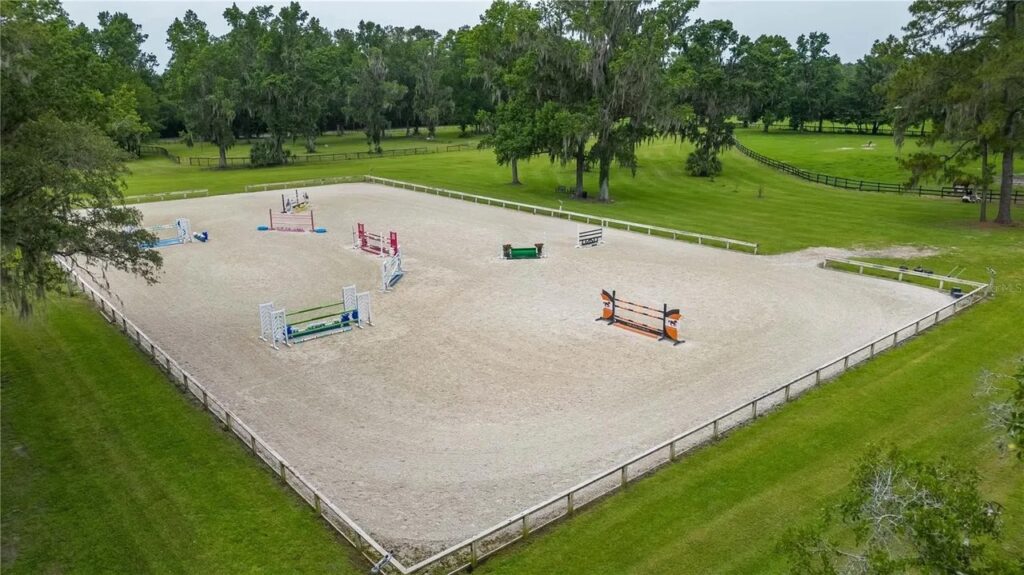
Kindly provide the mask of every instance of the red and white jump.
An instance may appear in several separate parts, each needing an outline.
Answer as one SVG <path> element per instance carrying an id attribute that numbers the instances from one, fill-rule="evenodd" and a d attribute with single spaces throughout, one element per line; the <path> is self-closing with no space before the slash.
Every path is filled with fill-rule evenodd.
<path id="1" fill-rule="evenodd" d="M 353 249 L 360 249 L 369 253 L 382 257 L 391 256 L 395 256 L 399 254 L 399 245 L 396 232 L 390 230 L 387 235 L 367 232 L 363 223 L 357 223 L 356 227 L 353 231 Z"/>

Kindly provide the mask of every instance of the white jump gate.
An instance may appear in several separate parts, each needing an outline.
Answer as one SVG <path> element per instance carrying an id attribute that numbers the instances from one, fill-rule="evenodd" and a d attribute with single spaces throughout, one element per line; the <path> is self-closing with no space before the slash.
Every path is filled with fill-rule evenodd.
<path id="1" fill-rule="evenodd" d="M 382 261 L 382 291 L 386 292 L 392 290 L 400 279 L 404 276 L 404 270 L 402 264 L 402 257 L 400 253 L 393 256 L 387 257 Z"/>
<path id="2" fill-rule="evenodd" d="M 595 247 L 604 243 L 603 233 L 604 231 L 604 227 L 586 229 L 582 229 L 578 223 L 577 226 L 577 243 L 575 247 L 579 248 L 584 247 Z"/>

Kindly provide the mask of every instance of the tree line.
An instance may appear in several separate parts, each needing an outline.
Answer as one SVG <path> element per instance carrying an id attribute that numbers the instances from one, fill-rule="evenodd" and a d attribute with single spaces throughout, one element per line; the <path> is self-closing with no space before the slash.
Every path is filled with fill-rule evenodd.
<path id="1" fill-rule="evenodd" d="M 445 32 L 361 22 L 355 30 L 329 30 L 294 2 L 275 11 L 271 6 L 224 10 L 227 32 L 217 37 L 195 13 L 187 10 L 165 33 L 172 56 L 162 74 L 143 45 L 149 36 L 125 13 L 100 12 L 95 30 L 71 21 L 58 0 L 10 0 L 0 3 L 0 159 L 2 163 L 4 284 L 45 286 L 52 253 L 83 253 L 148 276 L 159 265 L 159 254 L 138 248 L 138 238 L 99 233 L 107 226 L 129 227 L 139 216 L 130 210 L 105 209 L 118 201 L 123 152 L 137 155 L 144 141 L 164 135 L 216 144 L 222 164 L 238 138 L 257 138 L 250 151 L 253 166 L 287 162 L 286 141 L 301 141 L 314 153 L 319 135 L 329 130 L 361 129 L 371 150 L 380 152 L 385 129 L 395 127 L 432 137 L 438 125 L 451 124 L 476 133 L 518 184 L 518 163 L 540 156 L 575 169 L 575 193 L 582 194 L 585 171 L 597 170 L 599 200 L 610 200 L 612 166 L 638 170 L 637 146 L 653 138 L 670 137 L 693 144 L 681 164 L 691 176 L 714 176 L 722 171 L 721 154 L 732 145 L 734 124 L 788 122 L 792 127 L 821 129 L 825 121 L 856 124 L 869 132 L 889 123 L 900 145 L 911 127 L 929 125 L 924 144 L 904 160 L 914 179 L 931 178 L 980 188 L 984 221 L 989 190 L 998 180 L 1000 199 L 996 222 L 1010 224 L 1013 166 L 1024 132 L 1024 4 L 1021 0 L 916 0 L 904 36 L 881 39 L 858 61 L 844 64 L 829 49 L 829 36 L 818 31 L 799 36 L 794 44 L 778 35 L 744 36 L 729 21 L 693 19 L 698 0 L 626 0 L 611 2 L 572 0 L 495 0 L 475 25 Z M 97 210 L 92 232 L 78 229 L 84 199 Z M 26 227 L 23 222 L 50 219 L 54 226 Z M 953 152 L 941 152 L 929 145 L 952 142 Z M 42 193 L 55 196 L 51 203 L 34 203 Z M 28 303 L 27 291 L 7 289 Z"/>
<path id="2" fill-rule="evenodd" d="M 210 142 L 218 147 L 221 167 L 237 138 L 258 139 L 251 149 L 252 166 L 286 163 L 285 141 L 302 140 L 308 153 L 316 153 L 317 137 L 328 130 L 362 129 L 371 151 L 380 152 L 385 129 L 396 127 L 433 137 L 438 125 L 451 124 L 480 133 L 500 164 L 510 166 L 513 184 L 519 182 L 518 163 L 539 155 L 576 168 L 576 193 L 583 193 L 583 173 L 596 166 L 600 200 L 609 200 L 612 164 L 636 170 L 636 147 L 648 138 L 672 136 L 694 144 L 683 165 L 692 176 L 714 176 L 722 171 L 720 154 L 731 145 L 734 124 L 787 122 L 792 128 L 821 130 L 827 120 L 877 134 L 881 125 L 893 125 L 899 142 L 912 126 L 933 126 L 932 140 L 976 140 L 955 157 L 916 153 L 907 163 L 915 179 L 932 178 L 985 187 L 965 166 L 983 156 L 1002 155 L 1001 186 L 1012 191 L 1012 154 L 1020 139 L 1022 89 L 1020 75 L 1021 12 L 1020 1 L 917 1 L 904 37 L 879 40 L 856 62 L 844 63 L 829 49 L 829 35 L 817 31 L 799 36 L 794 43 L 779 35 L 744 36 L 727 20 L 693 20 L 697 0 L 598 2 L 567 0 L 495 0 L 477 24 L 442 33 L 418 26 L 406 28 L 361 21 L 356 29 L 329 30 L 294 1 L 280 9 L 260 5 L 245 11 L 233 5 L 222 14 L 229 31 L 218 37 L 189 9 L 165 31 L 171 57 L 163 74 L 155 72 L 155 57 L 141 49 L 146 36 L 125 13 L 100 13 L 98 28 L 90 31 L 65 19 L 64 25 L 93 46 L 89 66 L 77 68 L 76 76 L 101 63 L 105 71 L 88 77 L 105 115 L 100 124 L 125 149 L 137 152 L 142 140 L 160 134 Z M 993 122 L 1002 124 L 1001 134 L 980 145 L 973 131 Z M 994 102 L 983 107 L 979 97 L 984 75 Z"/>
<path id="3" fill-rule="evenodd" d="M 608 199 L 611 163 L 635 168 L 635 145 L 650 137 L 671 135 L 692 141 L 698 146 L 685 163 L 689 174 L 708 177 L 721 172 L 719 153 L 730 144 L 732 121 L 773 123 L 785 119 L 795 128 L 835 121 L 874 132 L 894 118 L 882 89 L 904 57 L 898 39 L 877 42 L 868 56 L 846 65 L 828 50 L 829 36 L 815 32 L 800 36 L 794 45 L 782 36 L 766 35 L 753 39 L 739 34 L 727 20 L 690 21 L 697 1 L 590 3 L 555 0 L 534 4 L 521 0 L 496 0 L 478 23 L 442 34 L 422 27 L 403 28 L 362 21 L 355 30 L 327 30 L 295 2 L 277 11 L 263 5 L 243 11 L 234 5 L 222 14 L 230 31 L 217 38 L 192 10 L 175 20 L 166 33 L 172 56 L 163 75 L 153 74 L 152 56 L 141 54 L 142 35 L 135 35 L 140 75 L 149 91 L 140 101 L 134 143 L 150 133 L 205 140 L 218 146 L 222 167 L 234 140 L 269 134 L 251 150 L 254 166 L 286 162 L 285 140 L 301 139 L 309 153 L 316 152 L 316 138 L 326 130 L 363 129 L 370 149 L 379 152 L 384 131 L 394 126 L 432 137 L 438 125 L 452 124 L 484 134 L 499 164 L 511 166 L 513 184 L 518 182 L 518 162 L 540 154 L 577 167 L 577 192 L 582 192 L 583 171 L 598 166 L 602 199 Z M 147 109 L 142 102 L 161 101 L 160 109 Z"/>

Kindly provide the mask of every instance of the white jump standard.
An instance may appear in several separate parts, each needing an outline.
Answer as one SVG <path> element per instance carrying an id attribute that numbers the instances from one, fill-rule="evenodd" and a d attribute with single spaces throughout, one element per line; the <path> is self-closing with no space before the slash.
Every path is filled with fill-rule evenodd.
<path id="1" fill-rule="evenodd" d="M 361 328 L 365 325 L 372 325 L 370 292 L 357 293 L 355 285 L 342 288 L 342 301 L 313 307 L 289 313 L 284 309 L 276 309 L 272 301 L 258 306 L 260 326 L 260 339 L 269 343 L 274 349 L 279 349 L 278 344 L 283 343 L 290 347 L 297 343 L 351 330 L 354 326 Z"/>
<path id="2" fill-rule="evenodd" d="M 294 198 L 287 197 L 283 194 L 281 195 L 282 207 L 281 213 L 288 214 L 305 211 L 311 207 L 310 200 L 308 193 L 304 192 L 300 195 L 297 189 L 294 193 Z"/>
<path id="3" fill-rule="evenodd" d="M 575 247 L 595 247 L 604 243 L 603 234 L 604 228 L 602 227 L 587 229 L 581 229 L 579 225 L 577 225 L 577 243 Z"/>
<path id="4" fill-rule="evenodd" d="M 382 233 L 379 234 L 366 231 L 366 226 L 362 223 L 357 223 L 353 231 L 353 249 L 359 249 L 368 253 L 382 257 L 395 256 L 399 254 L 399 245 L 396 231 L 389 231 L 386 235 Z"/>
<path id="5" fill-rule="evenodd" d="M 404 275 L 404 270 L 402 266 L 402 258 L 400 253 L 387 257 L 382 261 L 381 270 L 382 268 L 382 291 L 386 292 L 392 290 L 398 282 Z"/>

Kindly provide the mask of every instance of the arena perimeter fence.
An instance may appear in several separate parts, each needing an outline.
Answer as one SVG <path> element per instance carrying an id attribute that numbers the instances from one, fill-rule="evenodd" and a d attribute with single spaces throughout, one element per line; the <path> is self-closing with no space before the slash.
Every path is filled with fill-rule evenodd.
<path id="1" fill-rule="evenodd" d="M 843 189 L 874 192 L 890 192 L 901 194 L 946 198 L 961 199 L 964 194 L 963 190 L 952 187 L 930 188 L 921 186 L 911 187 L 900 184 L 858 180 L 813 172 L 770 158 L 750 149 L 734 138 L 733 143 L 740 152 L 758 162 L 783 172 L 790 174 L 807 181 Z M 1014 189 L 1012 193 L 1012 202 L 1017 203 L 1024 202 L 1024 192 Z M 999 200 L 999 191 L 989 191 L 988 198 L 991 203 Z"/>
<path id="2" fill-rule="evenodd" d="M 71 265 L 58 258 L 58 262 L 68 275 L 69 282 L 84 292 L 98 307 L 101 314 L 147 354 L 183 392 L 194 398 L 324 519 L 372 563 L 391 556 L 384 572 L 406 575 L 417 573 L 458 573 L 475 567 L 479 562 L 551 523 L 571 516 L 583 506 L 603 498 L 658 469 L 787 403 L 807 391 L 944 321 L 986 297 L 992 289 L 992 284 L 906 270 L 883 265 L 828 257 L 820 265 L 825 268 L 871 274 L 895 280 L 931 284 L 941 290 L 950 285 L 969 288 L 962 297 L 852 351 L 646 450 L 631 458 L 438 553 L 407 567 L 339 509 L 201 384 L 75 271 Z M 487 198 L 410 184 L 416 190 L 449 193 L 462 199 Z M 366 181 L 391 185 L 405 183 L 367 176 Z M 500 204 L 535 207 L 493 199 Z M 629 224 L 641 230 L 649 227 Z M 602 219 L 588 216 L 592 222 Z"/>
<path id="3" fill-rule="evenodd" d="M 171 192 L 167 192 L 129 196 L 124 197 L 125 203 L 143 203 L 147 202 L 180 199 L 186 199 L 195 196 L 209 196 L 209 189 L 196 189 L 194 190 L 187 190 Z"/>
<path id="4" fill-rule="evenodd" d="M 78 288 L 97 306 L 102 316 L 139 347 L 168 377 L 184 393 L 192 397 L 224 427 L 243 443 L 255 456 L 292 489 L 341 535 L 370 561 L 377 561 L 388 552 L 307 480 L 265 441 L 253 431 L 218 399 L 199 381 L 148 336 L 142 330 L 78 273 L 70 263 L 58 257 L 54 259 L 67 275 L 70 287 Z"/>
<path id="5" fill-rule="evenodd" d="M 319 178 L 293 181 L 245 185 L 244 192 L 268 191 L 272 190 L 291 189 L 348 183 L 360 183 L 365 181 L 365 176 L 341 176 L 335 177 Z"/>
<path id="6" fill-rule="evenodd" d="M 654 235 L 676 239 L 685 239 L 699 244 L 730 249 L 737 247 L 748 250 L 755 255 L 758 251 L 758 244 L 741 240 L 686 231 L 597 216 L 555 208 L 540 206 L 427 186 L 412 183 L 366 175 L 363 181 L 443 196 L 521 211 L 527 211 L 535 214 L 567 219 L 569 221 L 580 221 L 588 224 L 595 223 L 605 227 L 622 229 L 628 231 L 646 232 L 647 235 Z"/>

